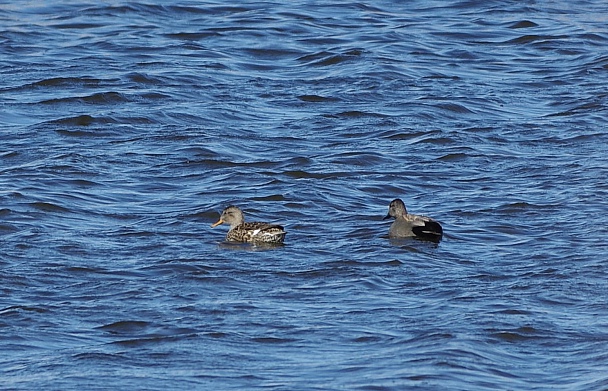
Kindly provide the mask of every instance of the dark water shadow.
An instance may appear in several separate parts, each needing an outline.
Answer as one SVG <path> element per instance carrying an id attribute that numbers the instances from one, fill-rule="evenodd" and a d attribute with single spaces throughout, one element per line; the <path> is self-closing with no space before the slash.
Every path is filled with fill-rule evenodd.
<path id="1" fill-rule="evenodd" d="M 386 234 L 385 238 L 387 238 L 391 246 L 399 247 L 410 250 L 418 251 L 422 248 L 428 248 L 437 249 L 440 243 L 440 240 L 436 240 L 424 239 L 414 237 L 408 238 L 390 238 Z"/>
<path id="2" fill-rule="evenodd" d="M 251 243 L 235 242 L 223 241 L 218 243 L 217 247 L 222 250 L 243 251 L 253 251 L 251 252 L 260 251 L 267 251 L 279 249 L 286 247 L 284 244 L 276 243 Z"/>

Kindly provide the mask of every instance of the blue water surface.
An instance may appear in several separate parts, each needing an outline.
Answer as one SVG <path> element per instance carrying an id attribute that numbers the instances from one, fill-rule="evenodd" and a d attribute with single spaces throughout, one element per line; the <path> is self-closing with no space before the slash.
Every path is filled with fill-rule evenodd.
<path id="1" fill-rule="evenodd" d="M 608 202 L 608 4 L 601 1 L 508 2 L 420 1 L 329 2 L 115 1 L 96 2 L 55 0 L 43 2 L 0 2 L 0 334 L 2 389 L 16 390 L 197 389 L 234 390 L 608 390 Z M 209 227 L 230 203 L 242 207 L 247 220 L 281 223 L 288 231 L 285 246 L 269 247 L 224 243 L 227 227 Z M 399 196 L 411 212 L 440 220 L 446 234 L 440 243 L 388 239 L 388 203 Z"/>

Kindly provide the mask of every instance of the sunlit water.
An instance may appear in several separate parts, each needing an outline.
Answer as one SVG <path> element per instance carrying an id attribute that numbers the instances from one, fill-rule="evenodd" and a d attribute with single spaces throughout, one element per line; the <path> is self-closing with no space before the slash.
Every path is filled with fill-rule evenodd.
<path id="1" fill-rule="evenodd" d="M 608 390 L 608 263 L 607 227 L 608 165 L 608 5 L 603 1 L 503 2 L 428 1 L 352 3 L 328 2 L 178 2 L 3 2 L 0 6 L 0 333 L 2 389 L 111 389 L 316 390 Z M 285 246 L 269 248 L 222 243 L 227 227 L 209 228 L 228 204 L 240 205 L 248 219 L 282 223 L 288 231 Z M 445 233 L 442 243 L 388 239 L 387 203 L 400 196 L 412 213 L 428 215 L 442 222 Z"/>

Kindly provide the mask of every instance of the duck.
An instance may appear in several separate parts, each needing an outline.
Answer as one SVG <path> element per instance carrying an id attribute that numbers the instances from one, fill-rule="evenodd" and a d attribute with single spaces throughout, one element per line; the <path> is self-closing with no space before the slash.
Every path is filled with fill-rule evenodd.
<path id="1" fill-rule="evenodd" d="M 243 212 L 237 206 L 231 205 L 224 209 L 218 221 L 211 225 L 212 228 L 222 224 L 229 224 L 230 228 L 226 236 L 226 241 L 231 242 L 264 243 L 268 243 L 283 244 L 286 233 L 283 226 L 264 222 L 245 222 Z"/>
<path id="2" fill-rule="evenodd" d="M 398 198 L 391 201 L 388 213 L 383 219 L 395 218 L 395 220 L 390 227 L 389 232 L 389 238 L 416 238 L 426 240 L 436 241 L 437 242 L 441 240 L 443 233 L 443 229 L 439 222 L 429 217 L 412 214 L 409 214 L 404 203 L 401 199 Z"/>

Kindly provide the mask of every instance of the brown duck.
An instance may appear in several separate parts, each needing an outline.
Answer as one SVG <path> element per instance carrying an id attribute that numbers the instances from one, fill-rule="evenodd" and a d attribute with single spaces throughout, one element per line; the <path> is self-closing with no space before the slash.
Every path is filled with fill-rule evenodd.
<path id="1" fill-rule="evenodd" d="M 218 221 L 210 226 L 215 227 L 224 223 L 231 225 L 226 236 L 226 241 L 237 242 L 262 243 L 283 243 L 286 233 L 283 227 L 279 225 L 262 222 L 245 222 L 243 213 L 237 206 L 228 206 L 222 213 Z"/>

